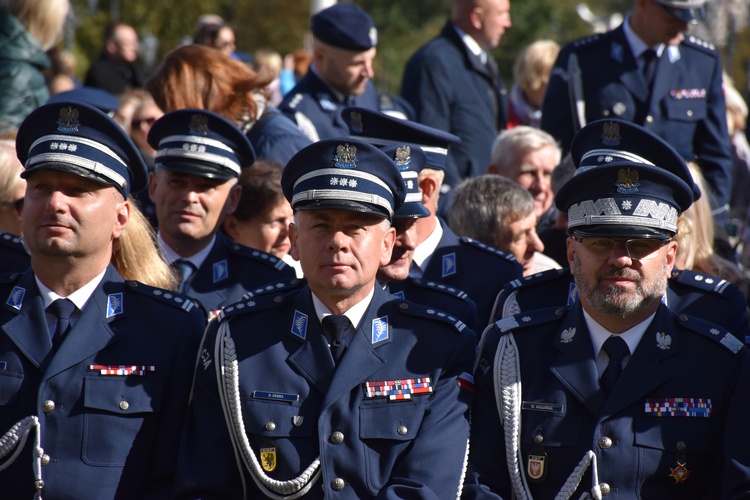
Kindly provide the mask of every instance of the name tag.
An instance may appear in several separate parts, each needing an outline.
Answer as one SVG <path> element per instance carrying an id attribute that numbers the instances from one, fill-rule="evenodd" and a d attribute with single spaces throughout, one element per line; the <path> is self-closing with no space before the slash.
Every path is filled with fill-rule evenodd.
<path id="1" fill-rule="evenodd" d="M 279 401 L 289 403 L 296 403 L 299 399 L 299 395 L 265 391 L 253 391 L 252 397 L 256 399 L 275 401 Z"/>
<path id="2" fill-rule="evenodd" d="M 562 416 L 564 412 L 564 405 L 560 404 L 555 404 L 540 402 L 536 402 L 522 401 L 522 410 L 533 411 L 547 412 L 552 413 L 556 415 Z"/>

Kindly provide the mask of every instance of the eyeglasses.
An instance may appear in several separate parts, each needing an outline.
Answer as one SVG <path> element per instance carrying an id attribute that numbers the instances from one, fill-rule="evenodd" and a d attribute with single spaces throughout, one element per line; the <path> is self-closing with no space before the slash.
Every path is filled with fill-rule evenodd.
<path id="1" fill-rule="evenodd" d="M 132 127 L 135 128 L 140 128 L 142 124 L 146 123 L 149 127 L 150 126 L 156 121 L 156 117 L 150 117 L 146 118 L 141 118 L 133 119 L 131 123 Z"/>
<path id="2" fill-rule="evenodd" d="M 581 253 L 588 258 L 599 260 L 604 260 L 612 256 L 618 244 L 624 244 L 628 255 L 631 260 L 636 260 L 640 261 L 652 259 L 656 256 L 659 249 L 669 243 L 672 239 L 637 239 L 619 240 L 604 238 L 589 237 L 585 238 L 574 236 L 573 239 L 581 244 Z"/>
<path id="3" fill-rule="evenodd" d="M 24 198 L 19 199 L 13 202 L 0 202 L 0 206 L 9 207 L 14 209 L 20 217 L 22 215 L 24 204 Z"/>

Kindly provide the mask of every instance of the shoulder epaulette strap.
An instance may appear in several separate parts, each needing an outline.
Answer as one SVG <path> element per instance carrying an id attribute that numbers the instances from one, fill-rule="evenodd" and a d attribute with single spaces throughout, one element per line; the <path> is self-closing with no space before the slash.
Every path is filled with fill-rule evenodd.
<path id="1" fill-rule="evenodd" d="M 595 46 L 607 39 L 603 34 L 599 33 L 587 37 L 581 38 L 570 43 L 569 47 L 575 51 L 586 48 Z"/>
<path id="2" fill-rule="evenodd" d="M 22 241 L 20 237 L 6 232 L 0 232 L 0 243 L 7 247 L 13 248 L 25 252 L 25 248 Z"/>
<path id="3" fill-rule="evenodd" d="M 243 299 L 247 299 L 264 295 L 275 293 L 285 293 L 300 288 L 306 284 L 306 280 L 303 278 L 292 278 L 290 279 L 282 280 L 269 283 L 263 286 L 247 292 L 243 295 Z"/>
<path id="4" fill-rule="evenodd" d="M 304 97 L 304 94 L 298 93 L 297 92 L 291 99 L 288 104 L 289 109 L 294 109 L 301 102 Z"/>
<path id="5" fill-rule="evenodd" d="M 468 295 L 463 291 L 455 287 L 443 283 L 430 280 L 426 280 L 419 278 L 408 278 L 417 287 L 433 290 L 463 299 L 467 299 Z"/>
<path id="6" fill-rule="evenodd" d="M 550 308 L 538 309 L 506 317 L 496 322 L 494 327 L 502 334 L 503 334 L 542 324 L 560 320 L 565 314 L 568 308 L 562 307 L 552 307 Z"/>
<path id="7" fill-rule="evenodd" d="M 711 43 L 707 41 L 692 35 L 684 37 L 683 44 L 702 50 L 704 52 L 712 54 L 717 54 L 715 46 Z"/>
<path id="8" fill-rule="evenodd" d="M 454 316 L 440 310 L 418 304 L 405 300 L 396 299 L 397 301 L 395 309 L 410 316 L 426 318 L 441 322 L 451 326 L 458 332 L 463 332 L 467 327 L 462 321 Z"/>
<path id="9" fill-rule="evenodd" d="M 570 270 L 567 268 L 563 269 L 551 269 L 517 279 L 513 280 L 506 285 L 506 288 L 518 289 L 519 288 L 526 288 L 549 282 L 559 278 L 562 275 L 570 275 Z"/>
<path id="10" fill-rule="evenodd" d="M 286 302 L 288 294 L 268 294 L 241 300 L 225 307 L 218 313 L 217 318 L 219 322 L 232 317 L 248 313 L 256 312 L 278 307 Z"/>
<path id="11" fill-rule="evenodd" d="M 255 261 L 263 263 L 268 266 L 273 267 L 279 270 L 286 268 L 288 265 L 282 260 L 269 253 L 242 245 L 235 243 L 229 243 L 228 247 L 230 252 Z"/>
<path id="12" fill-rule="evenodd" d="M 678 323 L 690 330 L 698 333 L 713 340 L 722 345 L 731 352 L 736 354 L 744 348 L 743 342 L 730 333 L 727 329 L 721 326 L 699 318 L 681 313 L 677 315 Z"/>
<path id="13" fill-rule="evenodd" d="M 703 291 L 719 295 L 723 295 L 726 290 L 731 288 L 735 285 L 721 278 L 696 272 L 691 270 L 674 270 L 671 275 L 670 282 L 676 283 Z"/>
<path id="14" fill-rule="evenodd" d="M 494 247 L 467 237 L 459 237 L 461 243 L 469 246 L 481 249 L 491 254 L 499 256 L 508 260 L 512 262 L 518 262 L 513 255 L 505 252 Z"/>
<path id="15" fill-rule="evenodd" d="M 12 271 L 14 272 L 8 272 L 0 273 L 0 284 L 13 284 L 19 280 L 23 273 Z"/>
<path id="16" fill-rule="evenodd" d="M 194 300 L 185 295 L 172 291 L 144 284 L 134 280 L 127 280 L 126 283 L 129 289 L 135 292 L 146 296 L 163 303 L 168 304 L 176 308 L 189 312 L 197 305 Z"/>

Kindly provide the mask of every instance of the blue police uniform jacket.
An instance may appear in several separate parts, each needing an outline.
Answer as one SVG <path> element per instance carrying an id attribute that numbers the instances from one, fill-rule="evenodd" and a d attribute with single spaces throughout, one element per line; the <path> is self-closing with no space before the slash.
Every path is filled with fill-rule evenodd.
<path id="1" fill-rule="evenodd" d="M 51 351 L 52 344 L 42 300 L 32 270 L 19 274 L 5 274 L 0 279 L 0 295 L 3 305 L 0 311 L 0 432 L 4 433 L 23 418 L 34 415 L 39 418 L 43 455 L 41 468 L 44 498 L 168 498 L 173 483 L 181 428 L 186 418 L 190 385 L 205 320 L 198 307 L 185 296 L 122 279 L 111 265 L 56 352 Z M 0 472 L 0 490 L 2 498 L 32 498 L 34 487 L 32 468 L 32 439 L 28 439 L 22 452 L 9 468 Z"/>
<path id="2" fill-rule="evenodd" d="M 475 302 L 463 291 L 452 286 L 439 282 L 426 280 L 419 278 L 409 277 L 399 283 L 398 290 L 391 292 L 391 286 L 394 282 L 387 284 L 385 290 L 400 298 L 437 309 L 457 318 L 475 332 L 481 331 L 486 325 L 480 325 Z"/>
<path id="3" fill-rule="evenodd" d="M 19 237 L 6 232 L 0 232 L 0 253 L 3 257 L 0 260 L 0 273 L 11 272 L 24 272 L 30 265 L 30 257 Z"/>
<path id="4" fill-rule="evenodd" d="M 517 401 L 520 418 L 519 467 L 534 498 L 554 498 L 587 451 L 596 454 L 570 499 L 592 490 L 592 475 L 597 472 L 601 492 L 610 491 L 606 498 L 736 498 L 750 492 L 750 449 L 747 445 L 747 416 L 750 409 L 750 362 L 747 348 L 730 334 L 719 333 L 714 324 L 671 312 L 661 304 L 607 399 L 601 392 L 591 339 L 580 305 L 569 308 L 539 310 L 505 319 L 484 332 L 475 374 L 476 392 L 472 413 L 472 435 L 469 470 L 463 498 L 510 498 L 511 490 L 506 455 L 506 442 L 495 397 L 496 384 L 507 384 L 511 381 L 496 382 L 496 372 L 503 365 L 502 377 L 514 372 L 512 356 L 503 356 L 507 363 L 495 359 L 502 337 L 511 336 L 517 347 L 521 386 Z M 510 412 L 504 425 L 513 421 Z"/>
<path id="5" fill-rule="evenodd" d="M 472 370 L 476 341 L 472 332 L 420 305 L 396 299 L 378 287 L 337 368 L 312 303 L 311 290 L 306 286 L 292 293 L 264 295 L 226 307 L 208 327 L 196 372 L 190 415 L 180 453 L 177 498 L 262 498 L 257 483 L 262 474 L 273 480 L 284 481 L 299 477 L 318 457 L 321 465 L 309 469 L 307 498 L 421 498 L 456 497 L 462 477 L 468 436 L 468 410 L 473 392 L 461 383 Z M 232 378 L 219 375 L 228 371 L 238 373 L 238 394 L 226 390 Z M 235 415 L 235 409 L 241 411 L 242 422 L 228 430 L 225 413 Z M 249 473 L 253 457 L 265 466 Z M 397 384 L 412 385 L 402 392 L 412 394 L 397 394 Z M 245 434 L 250 450 L 237 444 Z M 228 363 L 230 370 L 220 368 Z"/>
<path id="6" fill-rule="evenodd" d="M 750 322 L 744 295 L 738 287 L 723 279 L 689 270 L 674 269 L 668 281 L 668 287 L 663 301 L 671 311 L 689 314 L 717 324 L 725 328 L 736 337 L 743 340 L 750 336 Z M 498 295 L 492 316 L 492 321 L 496 321 L 508 316 L 536 309 L 569 305 L 576 302 L 578 294 L 570 268 L 556 270 L 550 270 L 513 281 L 505 286 Z"/>
<path id="7" fill-rule="evenodd" d="M 291 121 L 277 109 L 269 106 L 264 111 L 259 119 L 255 122 L 246 135 L 251 143 L 258 159 L 276 162 L 283 166 L 300 150 L 311 143 L 310 139 L 301 132 L 292 121 Z"/>
<path id="8" fill-rule="evenodd" d="M 210 315 L 224 306 L 241 299 L 246 292 L 267 283 L 295 277 L 294 269 L 278 258 L 268 253 L 241 245 L 232 241 L 221 233 L 217 233 L 216 240 L 212 249 L 201 266 L 190 279 L 188 285 L 184 290 L 185 294 L 197 300 Z"/>
<path id="9" fill-rule="evenodd" d="M 355 106 L 375 110 L 379 110 L 379 98 L 373 82 L 369 80 L 363 94 L 356 96 L 351 96 L 347 102 L 340 102 L 326 83 L 311 69 L 306 74 L 286 96 L 277 108 L 293 121 L 299 125 L 295 115 L 300 112 L 315 126 L 319 140 L 342 137 L 348 137 L 350 134 L 348 125 L 341 116 L 341 111 L 348 106 Z"/>
<path id="10" fill-rule="evenodd" d="M 486 173 L 487 166 L 491 163 L 490 154 L 492 145 L 498 131 L 505 128 L 507 120 L 507 90 L 496 69 L 483 64 L 465 45 L 451 23 L 447 23 L 438 36 L 419 49 L 407 63 L 403 76 L 401 94 L 414 108 L 419 122 L 461 137 L 461 142 L 450 146 L 445 168 L 446 174 L 444 184 L 456 187 L 461 180 Z"/>
<path id="11" fill-rule="evenodd" d="M 443 222 L 443 234 L 436 249 L 430 258 L 427 267 L 423 271 L 422 280 L 440 282 L 465 292 L 476 304 L 478 318 L 481 329 L 489 323 L 495 299 L 506 283 L 522 277 L 523 269 L 513 256 L 482 243 L 465 237 L 459 237 Z M 395 282 L 391 284 L 391 293 L 397 292 L 407 285 L 402 282 Z"/>
<path id="12" fill-rule="evenodd" d="M 714 192 L 713 207 L 724 207 L 728 202 L 731 189 L 731 150 L 726 121 L 725 100 L 722 89 L 722 69 L 719 54 L 707 43 L 688 35 L 678 46 L 666 47 L 659 60 L 651 94 L 648 89 L 624 33 L 622 26 L 612 31 L 570 43 L 562 49 L 555 63 L 546 92 L 542 110 L 542 128 L 559 140 L 564 150 L 569 150 L 572 138 L 577 129 L 574 125 L 576 74 L 569 69 L 570 58 L 575 55 L 580 68 L 581 98 L 585 104 L 585 123 L 608 117 L 628 120 L 644 127 L 667 141 L 679 154 L 696 156 L 702 173 Z"/>

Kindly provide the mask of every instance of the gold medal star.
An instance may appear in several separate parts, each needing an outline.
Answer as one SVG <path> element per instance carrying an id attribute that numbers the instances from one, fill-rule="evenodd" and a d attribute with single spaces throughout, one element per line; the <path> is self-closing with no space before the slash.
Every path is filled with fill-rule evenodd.
<path id="1" fill-rule="evenodd" d="M 686 467 L 686 464 L 677 462 L 677 468 L 670 468 L 671 473 L 669 477 L 671 477 L 675 479 L 676 484 L 683 483 L 687 479 L 688 479 L 691 473 Z"/>

